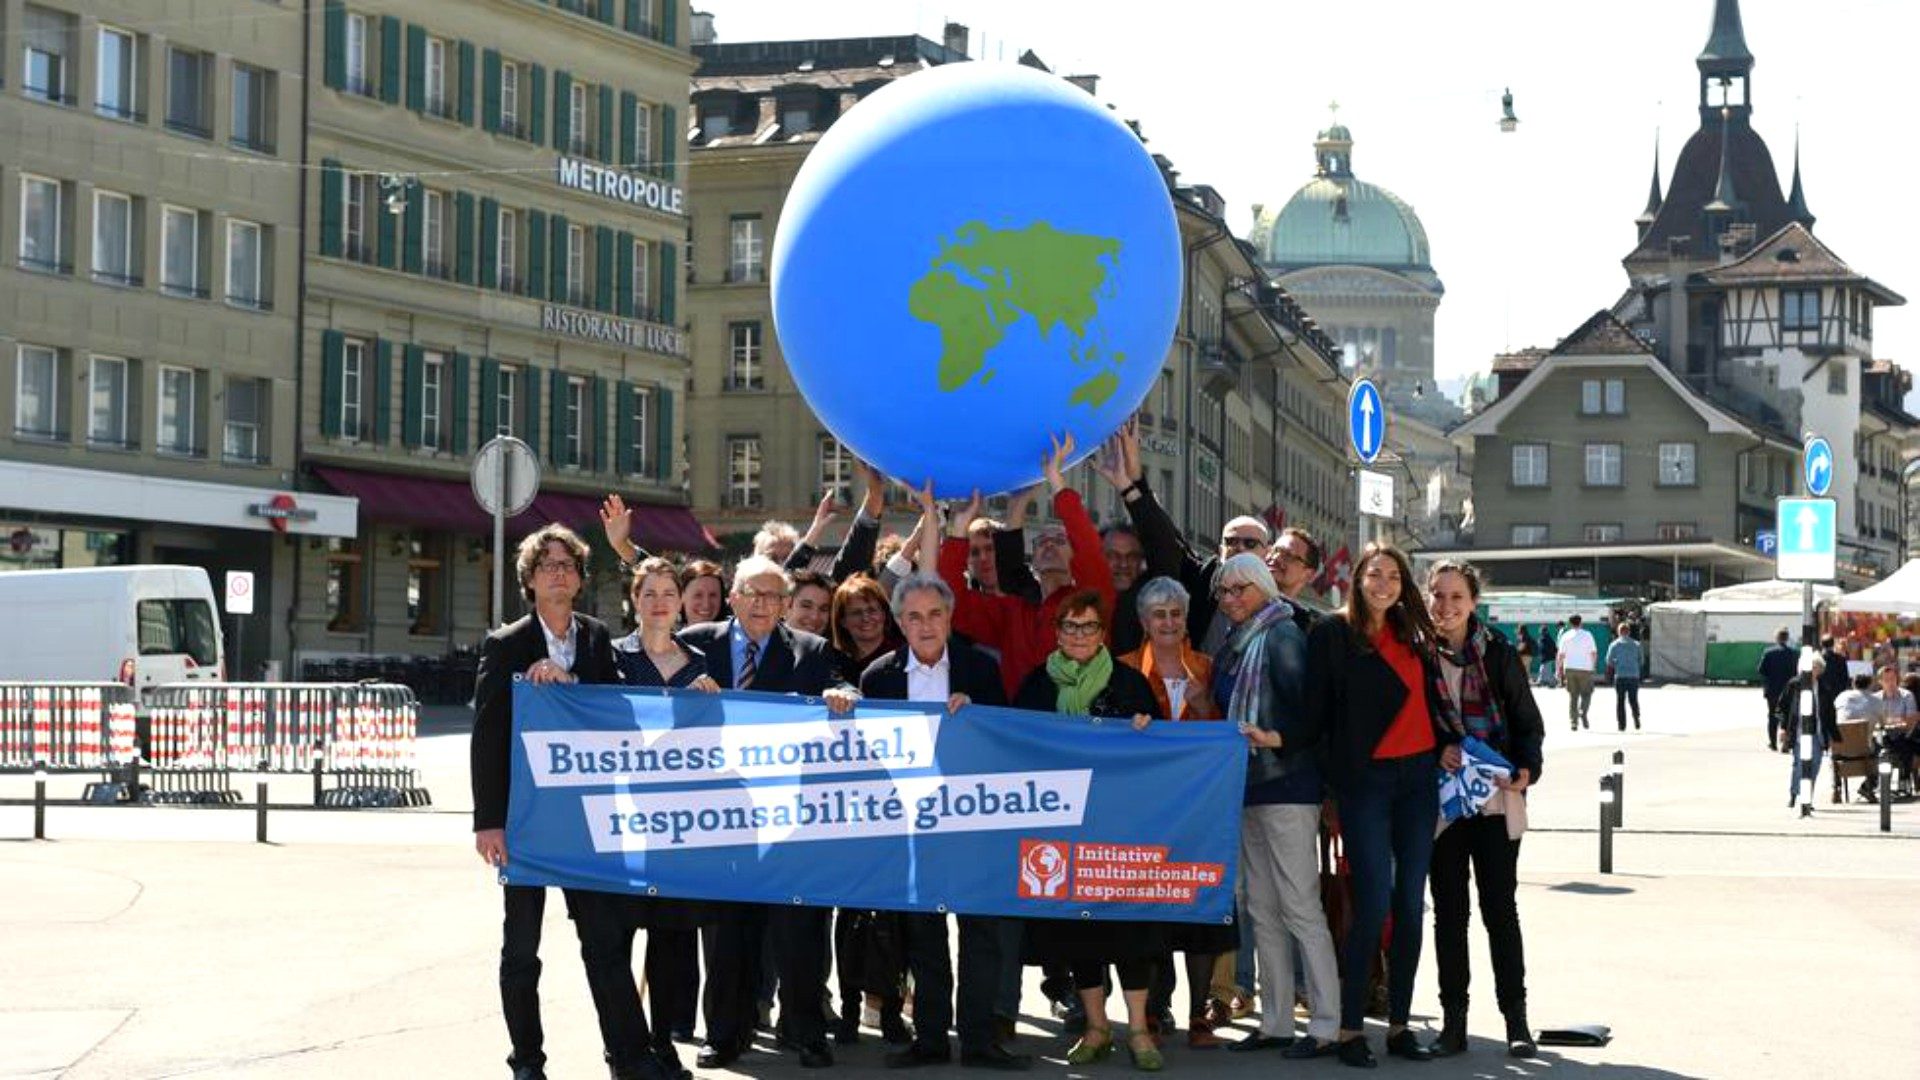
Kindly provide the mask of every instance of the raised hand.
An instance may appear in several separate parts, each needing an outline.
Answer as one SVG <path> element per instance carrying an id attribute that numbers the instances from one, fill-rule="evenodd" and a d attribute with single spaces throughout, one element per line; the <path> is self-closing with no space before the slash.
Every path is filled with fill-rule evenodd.
<path id="1" fill-rule="evenodd" d="M 817 507 L 809 528 L 802 539 L 802 543 L 810 547 L 817 547 L 826 528 L 838 514 L 838 505 L 833 491 L 829 489 L 824 494 Z"/>
<path id="2" fill-rule="evenodd" d="M 1075 441 L 1071 431 L 1067 431 L 1062 437 L 1049 436 L 1052 450 L 1043 460 L 1043 471 L 1046 482 L 1053 493 L 1057 494 L 1067 486 L 1063 471 L 1066 460 L 1070 458 L 1075 448 Z"/>
<path id="3" fill-rule="evenodd" d="M 956 538 L 965 538 L 971 522 L 981 516 L 984 506 L 984 501 L 978 489 L 975 489 L 969 502 L 962 510 L 949 516 L 947 531 L 949 536 Z"/>
<path id="4" fill-rule="evenodd" d="M 623 561 L 630 561 L 635 551 L 630 539 L 631 531 L 631 513 L 619 494 L 609 494 L 602 503 L 600 514 L 604 533 L 609 545 Z"/>
<path id="5" fill-rule="evenodd" d="M 879 521 L 884 512 L 887 481 L 873 466 L 864 461 L 856 459 L 853 470 L 861 477 L 864 486 L 863 497 L 863 511 L 868 518 Z"/>

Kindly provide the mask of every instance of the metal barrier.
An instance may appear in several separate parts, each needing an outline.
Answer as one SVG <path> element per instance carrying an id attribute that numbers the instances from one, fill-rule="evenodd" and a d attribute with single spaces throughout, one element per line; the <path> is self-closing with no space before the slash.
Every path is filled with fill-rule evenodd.
<path id="1" fill-rule="evenodd" d="M 96 769 L 133 761 L 137 752 L 135 690 L 121 683 L 58 682 L 0 682 L 0 768 Z"/>

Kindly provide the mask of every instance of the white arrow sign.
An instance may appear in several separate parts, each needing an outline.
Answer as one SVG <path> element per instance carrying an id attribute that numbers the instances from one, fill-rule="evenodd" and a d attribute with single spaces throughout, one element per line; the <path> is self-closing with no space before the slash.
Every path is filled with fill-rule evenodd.
<path id="1" fill-rule="evenodd" d="M 1795 518 L 1795 524 L 1798 530 L 1798 541 L 1796 548 L 1801 551 L 1813 551 L 1818 547 L 1816 530 L 1820 522 L 1820 516 L 1811 506 L 1803 506 L 1798 512 Z"/>
<path id="2" fill-rule="evenodd" d="M 1363 395 L 1359 403 L 1359 407 L 1363 417 L 1361 440 L 1362 454 L 1370 453 L 1374 443 L 1373 427 L 1374 409 L 1372 395 Z"/>

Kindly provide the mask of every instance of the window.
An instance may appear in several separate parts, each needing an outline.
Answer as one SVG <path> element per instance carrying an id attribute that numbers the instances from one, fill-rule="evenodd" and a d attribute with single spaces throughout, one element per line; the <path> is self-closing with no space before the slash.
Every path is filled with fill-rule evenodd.
<path id="1" fill-rule="evenodd" d="M 452 107 L 446 95 L 448 55 L 447 43 L 444 39 L 429 37 L 426 41 L 424 82 L 427 112 L 435 117 L 450 118 Z"/>
<path id="2" fill-rule="evenodd" d="M 703 112 L 701 116 L 700 127 L 705 137 L 709 139 L 726 136 L 732 133 L 732 117 L 725 106 L 711 107 Z"/>
<path id="3" fill-rule="evenodd" d="M 1657 540 L 1668 541 L 1691 540 L 1697 536 L 1697 527 L 1695 523 L 1679 523 L 1669 522 L 1658 524 L 1656 530 Z"/>
<path id="4" fill-rule="evenodd" d="M 1828 384 L 1828 391 L 1832 394 L 1846 394 L 1848 390 L 1847 368 L 1844 355 L 1836 355 L 1828 360 L 1827 364 Z"/>
<path id="5" fill-rule="evenodd" d="M 422 228 L 422 250 L 425 273 L 430 276 L 444 279 L 450 276 L 451 267 L 446 257 L 445 247 L 447 199 L 443 193 L 426 189 L 423 193 Z"/>
<path id="6" fill-rule="evenodd" d="M 587 298 L 586 275 L 586 230 L 584 226 L 569 225 L 567 239 L 566 302 L 576 306 L 584 306 Z"/>
<path id="7" fill-rule="evenodd" d="M 652 471 L 649 466 L 655 454 L 650 437 L 651 428 L 649 413 L 652 395 L 647 388 L 635 387 L 628 402 L 630 439 L 628 444 L 631 472 L 636 475 L 647 475 Z"/>
<path id="8" fill-rule="evenodd" d="M 75 17 L 66 13 L 27 4 L 23 11 L 24 71 L 24 90 L 28 96 L 55 103 L 71 104 L 75 29 Z"/>
<path id="9" fill-rule="evenodd" d="M 166 125 L 173 131 L 209 139 L 212 134 L 210 95 L 212 58 L 209 54 L 171 46 L 168 50 L 168 79 Z"/>
<path id="10" fill-rule="evenodd" d="M 163 207 L 162 235 L 161 290 L 172 295 L 205 298 L 206 293 L 202 285 L 203 276 L 200 237 L 200 215 L 194 210 L 178 207 Z"/>
<path id="11" fill-rule="evenodd" d="M 136 59 L 138 42 L 132 33 L 101 24 L 98 35 L 96 110 L 102 115 L 118 119 L 139 121 L 144 119 L 137 110 L 138 69 Z"/>
<path id="12" fill-rule="evenodd" d="M 1818 330 L 1820 322 L 1820 290 L 1790 290 L 1782 290 L 1782 331 Z"/>
<path id="13" fill-rule="evenodd" d="M 259 224 L 235 219 L 228 222 L 227 237 L 227 301 L 233 305 L 259 310 L 270 310 L 271 304 L 266 282 L 264 230 Z"/>
<path id="14" fill-rule="evenodd" d="M 648 243 L 637 240 L 633 243 L 632 256 L 632 306 L 635 317 L 649 321 L 655 318 L 651 302 L 650 277 L 651 255 Z"/>
<path id="15" fill-rule="evenodd" d="M 1163 428 L 1175 422 L 1174 383 L 1172 372 L 1163 369 L 1159 382 L 1159 411 Z"/>
<path id="16" fill-rule="evenodd" d="M 444 353 L 426 352 L 423 356 L 421 372 L 421 393 L 420 440 L 422 446 L 436 450 L 443 448 L 442 404 L 444 392 L 446 360 Z"/>
<path id="17" fill-rule="evenodd" d="M 23 174 L 21 184 L 21 219 L 19 263 L 23 268 L 56 273 L 67 273 L 71 268 L 64 261 L 65 224 L 63 186 L 59 181 Z"/>
<path id="18" fill-rule="evenodd" d="M 139 655 L 186 655 L 196 666 L 212 668 L 219 664 L 215 617 L 211 603 L 203 599 L 145 599 L 137 601 L 136 614 Z"/>
<path id="19" fill-rule="evenodd" d="M 225 416 L 222 441 L 223 458 L 231 462 L 263 464 L 268 460 L 263 448 L 262 434 L 268 391 L 267 381 L 262 379 L 230 377 L 225 382 Z"/>
<path id="20" fill-rule="evenodd" d="M 408 554 L 407 612 L 409 621 L 409 633 L 419 635 L 438 634 L 441 630 L 441 612 L 444 606 L 443 552 L 446 538 L 444 534 L 415 533 L 408 540 Z"/>
<path id="21" fill-rule="evenodd" d="M 1663 443 L 1658 445 L 1659 465 L 1659 477 L 1657 482 L 1661 486 L 1690 486 L 1696 484 L 1696 446 L 1692 443 Z"/>
<path id="22" fill-rule="evenodd" d="M 569 89 L 569 149 L 573 154 L 584 155 L 589 152 L 588 102 L 592 88 L 585 83 L 573 82 Z"/>
<path id="23" fill-rule="evenodd" d="M 566 381 L 563 411 L 564 430 L 563 459 L 561 464 L 574 467 L 584 467 L 583 452 L 586 437 L 585 424 L 587 413 L 585 402 L 586 384 L 584 379 L 571 377 Z"/>
<path id="24" fill-rule="evenodd" d="M 373 216 L 379 203 L 376 189 L 377 177 L 370 173 L 354 173 L 347 176 L 342 186 L 344 205 L 342 218 L 344 229 L 343 252 L 346 258 L 365 263 L 373 261 L 375 253 L 371 239 L 374 234 Z"/>
<path id="25" fill-rule="evenodd" d="M 1586 543 L 1607 543 L 1618 542 L 1623 539 L 1623 526 L 1616 523 L 1603 523 L 1599 524 L 1589 523 L 1583 527 L 1583 538 Z"/>
<path id="26" fill-rule="evenodd" d="M 656 167 L 653 151 L 652 126 L 652 106 L 644 102 L 638 102 L 634 112 L 634 123 L 632 135 L 632 144 L 635 160 L 625 163 L 630 168 L 652 169 Z"/>
<path id="27" fill-rule="evenodd" d="M 1581 412 L 1585 415 L 1617 415 L 1625 413 L 1624 394 L 1624 380 L 1618 379 L 1582 380 Z"/>
<path id="28" fill-rule="evenodd" d="M 841 504 L 851 504 L 853 500 L 854 459 L 850 451 L 835 437 L 823 434 L 819 438 L 818 454 L 819 460 L 818 482 L 816 496 L 823 497 L 830 491 Z"/>
<path id="29" fill-rule="evenodd" d="M 1585 448 L 1585 483 L 1589 486 L 1618 486 L 1622 485 L 1621 464 L 1621 445 L 1616 443 L 1588 443 Z"/>
<path id="30" fill-rule="evenodd" d="M 232 141 L 235 146 L 263 153 L 273 153 L 275 141 L 274 120 L 274 78 L 271 72 L 235 61 L 233 65 L 232 82 Z"/>
<path id="31" fill-rule="evenodd" d="M 504 292 L 517 293 L 522 290 L 517 264 L 517 237 L 518 219 L 515 210 L 503 208 L 499 211 L 496 246 L 496 261 L 498 269 L 499 288 Z"/>
<path id="32" fill-rule="evenodd" d="M 135 272 L 138 266 L 135 247 L 136 229 L 134 201 L 124 194 L 101 190 L 94 195 L 93 276 L 96 281 L 127 286 L 138 286 L 142 281 Z"/>
<path id="33" fill-rule="evenodd" d="M 509 366 L 501 365 L 496 380 L 496 435 L 510 436 L 515 434 L 517 423 L 517 389 L 519 371 Z"/>
<path id="34" fill-rule="evenodd" d="M 734 390 L 764 389 L 764 378 L 762 364 L 762 323 L 755 321 L 730 324 L 731 347 L 729 369 L 725 389 Z"/>
<path id="35" fill-rule="evenodd" d="M 363 627 L 363 593 L 362 558 L 358 539 L 333 537 L 327 540 L 327 556 L 326 601 L 329 618 L 327 629 L 333 632 L 356 632 Z"/>
<path id="36" fill-rule="evenodd" d="M 764 279 L 763 258 L 762 220 L 759 214 L 733 217 L 730 226 L 731 252 L 727 280 L 731 282 L 757 282 Z"/>
<path id="37" fill-rule="evenodd" d="M 737 508 L 758 508 L 761 504 L 761 442 L 757 436 L 729 438 L 728 443 L 728 480 L 727 505 Z"/>
<path id="38" fill-rule="evenodd" d="M 16 364 L 16 401 L 15 434 L 44 438 L 65 439 L 67 433 L 61 429 L 58 405 L 60 382 L 60 368 L 59 355 L 55 350 L 41 346 L 21 345 L 18 350 Z"/>
<path id="39" fill-rule="evenodd" d="M 120 358 L 96 356 L 91 359 L 88 381 L 89 412 L 88 421 L 88 440 L 90 444 L 115 448 L 128 448 L 132 445 L 128 437 L 128 361 Z"/>
<path id="40" fill-rule="evenodd" d="M 501 68 L 500 97 L 499 101 L 501 131 L 524 139 L 526 132 L 520 116 L 520 88 L 522 77 L 522 65 L 509 61 L 503 61 Z"/>
<path id="41" fill-rule="evenodd" d="M 1517 487 L 1542 487 L 1548 484 L 1548 447 L 1543 444 L 1517 444 L 1512 447 L 1512 465 L 1511 484 Z"/>
<path id="42" fill-rule="evenodd" d="M 346 87 L 350 92 L 366 96 L 373 96 L 374 91 L 369 74 L 371 68 L 370 55 L 371 36 L 368 16 L 358 13 L 348 13 L 346 27 Z"/>
<path id="43" fill-rule="evenodd" d="M 789 105 L 782 110 L 780 122 L 781 134 L 788 136 L 797 135 L 808 131 L 812 128 L 811 110 L 803 105 Z"/>
<path id="44" fill-rule="evenodd" d="M 357 439 L 363 437 L 362 416 L 365 375 L 369 368 L 371 345 L 367 341 L 349 338 L 343 343 L 339 431 L 344 439 Z"/>
<path id="45" fill-rule="evenodd" d="M 196 394 L 197 373 L 191 369 L 162 365 L 159 370 L 159 412 L 156 445 L 162 452 L 180 455 L 194 455 L 198 452 L 195 444 Z"/>
<path id="46" fill-rule="evenodd" d="M 1545 545 L 1548 541 L 1548 526 L 1544 524 L 1514 524 L 1510 530 L 1510 546 L 1520 547 Z"/>

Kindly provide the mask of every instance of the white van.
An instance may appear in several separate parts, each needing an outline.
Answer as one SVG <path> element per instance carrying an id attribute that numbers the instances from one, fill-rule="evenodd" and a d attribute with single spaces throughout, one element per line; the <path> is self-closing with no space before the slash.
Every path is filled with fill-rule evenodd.
<path id="1" fill-rule="evenodd" d="M 171 565 L 137 565 L 120 567 L 0 573 L 0 621 L 6 639 L 0 646 L 0 680 L 118 681 L 141 690 L 170 683 L 222 679 L 225 668 L 222 634 L 210 580 L 203 568 Z"/>

